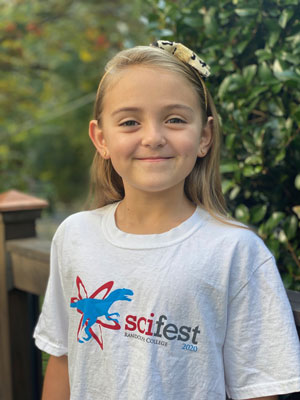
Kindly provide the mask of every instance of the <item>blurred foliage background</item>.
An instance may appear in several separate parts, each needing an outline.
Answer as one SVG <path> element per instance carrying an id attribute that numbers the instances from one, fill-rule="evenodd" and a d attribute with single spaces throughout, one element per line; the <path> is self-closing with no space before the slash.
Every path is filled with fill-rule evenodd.
<path id="1" fill-rule="evenodd" d="M 0 118 L 1 130 L 0 165 L 2 178 L 0 185 L 1 191 L 14 187 L 47 197 L 53 206 L 59 201 L 68 204 L 72 203 L 86 192 L 89 165 L 91 161 L 92 147 L 87 136 L 89 120 L 92 116 L 93 103 L 99 80 L 102 74 L 105 62 L 114 54 L 125 46 L 129 47 L 135 44 L 138 37 L 143 41 L 144 25 L 139 22 L 139 10 L 138 3 L 120 0 L 108 1 L 89 0 L 85 1 L 57 0 L 40 1 L 36 0 L 18 0 L 2 1 L 0 17 Z"/>
<path id="2" fill-rule="evenodd" d="M 89 120 L 92 116 L 93 102 L 105 62 L 119 50 L 138 44 L 148 44 L 157 38 L 180 41 L 195 51 L 211 66 L 212 72 L 208 85 L 216 103 L 222 125 L 223 135 L 222 163 L 223 187 L 230 213 L 239 220 L 255 228 L 275 255 L 285 286 L 300 291 L 300 21 L 300 9 L 298 0 L 135 0 L 130 2 L 123 0 L 104 1 L 94 0 L 23 0 L 0 1 L 0 170 L 1 174 L 0 191 L 15 188 L 48 198 L 53 212 L 62 203 L 70 210 L 86 199 L 89 168 L 94 151 L 87 136 Z"/>

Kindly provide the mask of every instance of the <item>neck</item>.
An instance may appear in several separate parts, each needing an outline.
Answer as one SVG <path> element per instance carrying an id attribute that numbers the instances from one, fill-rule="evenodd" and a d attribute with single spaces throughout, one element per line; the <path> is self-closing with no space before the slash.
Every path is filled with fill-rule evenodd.
<path id="1" fill-rule="evenodd" d="M 118 228 L 128 233 L 141 234 L 146 234 L 163 233 L 177 226 L 191 216 L 195 209 L 195 207 L 186 197 L 182 188 L 180 196 L 172 190 L 166 192 L 152 193 L 136 193 L 132 190 L 125 192 L 125 196 L 116 211 L 116 221 Z"/>

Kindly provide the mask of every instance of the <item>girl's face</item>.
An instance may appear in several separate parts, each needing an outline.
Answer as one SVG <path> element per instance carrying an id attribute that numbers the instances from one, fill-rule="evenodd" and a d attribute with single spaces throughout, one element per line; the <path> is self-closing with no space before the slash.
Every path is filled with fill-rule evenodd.
<path id="1" fill-rule="evenodd" d="M 171 72 L 165 69 L 152 66 L 131 66 L 116 75 L 106 91 L 101 118 L 101 130 L 94 119 L 90 124 L 90 136 L 95 146 L 103 158 L 110 159 L 115 169 L 122 178 L 124 183 L 125 195 L 130 191 L 159 192 L 178 188 L 178 192 L 183 190 L 185 179 L 192 170 L 197 158 L 205 156 L 210 147 L 212 122 L 210 117 L 205 127 L 202 122 L 200 105 L 197 93 L 190 82 L 176 72 Z"/>

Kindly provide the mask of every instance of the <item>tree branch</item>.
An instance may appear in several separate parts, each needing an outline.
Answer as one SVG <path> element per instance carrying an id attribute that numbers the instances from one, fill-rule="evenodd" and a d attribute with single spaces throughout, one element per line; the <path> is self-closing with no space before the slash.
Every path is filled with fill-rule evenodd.
<path id="1" fill-rule="evenodd" d="M 288 239 L 287 242 L 287 247 L 292 256 L 292 257 L 294 260 L 300 271 L 300 262 L 290 242 L 289 241 Z"/>

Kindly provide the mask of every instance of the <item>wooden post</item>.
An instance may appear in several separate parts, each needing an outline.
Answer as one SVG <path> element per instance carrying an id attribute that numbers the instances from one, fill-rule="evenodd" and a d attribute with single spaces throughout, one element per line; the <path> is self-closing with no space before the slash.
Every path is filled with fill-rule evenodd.
<path id="1" fill-rule="evenodd" d="M 40 398 L 40 391 L 35 383 L 37 379 L 41 381 L 40 355 L 33 345 L 32 332 L 38 312 L 38 297 L 32 294 L 14 288 L 6 248 L 9 241 L 13 239 L 36 237 L 35 220 L 40 217 L 41 210 L 49 205 L 46 201 L 25 194 L 17 191 L 11 190 L 0 195 L 0 355 L 0 400 L 36 400 Z"/>
<path id="2" fill-rule="evenodd" d="M 300 340 L 300 292 L 297 291 L 287 290 L 287 294 L 293 311 L 295 321 L 298 334 Z"/>
<path id="3" fill-rule="evenodd" d="M 7 276 L 6 269 L 5 246 L 5 227 L 1 213 L 0 216 L 0 355 L 1 353 L 0 362 L 0 400 L 12 400 L 11 366 L 10 351 L 9 328 L 8 303 L 7 290 Z"/>

